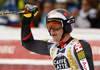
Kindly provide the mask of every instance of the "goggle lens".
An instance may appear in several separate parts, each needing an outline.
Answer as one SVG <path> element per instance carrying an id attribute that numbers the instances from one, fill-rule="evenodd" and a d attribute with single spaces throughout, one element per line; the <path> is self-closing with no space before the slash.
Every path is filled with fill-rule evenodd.
<path id="1" fill-rule="evenodd" d="M 61 21 L 57 21 L 53 20 L 51 21 L 47 21 L 46 24 L 48 30 L 52 29 L 57 30 L 59 30 L 62 26 Z"/>

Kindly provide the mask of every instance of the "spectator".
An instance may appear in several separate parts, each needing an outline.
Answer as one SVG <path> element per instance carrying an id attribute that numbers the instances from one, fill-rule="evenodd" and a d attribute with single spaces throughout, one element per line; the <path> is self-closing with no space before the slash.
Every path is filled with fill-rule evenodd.
<path id="1" fill-rule="evenodd" d="M 73 8 L 71 12 L 71 14 L 74 15 L 72 16 L 76 18 L 79 13 L 79 10 L 77 8 Z"/>
<path id="2" fill-rule="evenodd" d="M 8 14 L 6 15 L 0 16 L 0 25 L 11 25 L 9 26 L 18 25 L 19 24 L 20 18 L 19 14 Z M 18 10 L 15 4 L 15 1 L 7 0 L 8 1 L 5 0 L 6 2 L 2 8 L 1 11 L 2 12 L 14 11 L 18 11 Z"/>
<path id="3" fill-rule="evenodd" d="M 67 1 L 65 0 L 56 0 L 57 3 L 65 3 Z"/>
<path id="4" fill-rule="evenodd" d="M 82 6 L 81 4 L 82 7 L 80 11 L 79 10 L 79 14 L 76 18 L 75 27 L 86 28 L 97 28 L 98 24 L 97 26 L 98 22 L 95 20 L 97 20 L 96 15 L 97 11 L 96 6 L 97 8 L 96 3 L 96 1 L 94 0 L 82 0 Z"/>
<path id="5" fill-rule="evenodd" d="M 97 20 L 98 24 L 97 27 L 100 28 L 100 1 L 99 0 L 97 1 L 98 5 L 98 9 L 97 16 Z"/>
<path id="6" fill-rule="evenodd" d="M 81 9 L 81 6 L 82 0 L 77 0 L 77 5 L 78 9 Z"/>
<path id="7" fill-rule="evenodd" d="M 45 1 L 43 7 L 43 11 L 42 18 L 40 23 L 40 27 L 46 27 L 46 25 L 45 22 L 46 24 L 46 19 L 47 13 L 51 11 L 53 9 L 53 5 L 55 5 L 51 2 L 53 1 Z M 42 24 L 42 25 L 41 26 L 41 24 Z"/>
<path id="8" fill-rule="evenodd" d="M 66 9 L 67 11 L 67 7 L 66 3 L 55 3 L 54 9 L 55 8 L 56 9 L 60 9 L 58 8 L 62 9 Z"/>
<path id="9" fill-rule="evenodd" d="M 74 0 L 66 0 L 68 8 L 68 9 L 75 18 L 78 14 L 79 12 L 77 5 Z"/>
<path id="10" fill-rule="evenodd" d="M 0 0 L 0 11 L 2 9 L 5 4 L 7 0 Z"/>
<path id="11" fill-rule="evenodd" d="M 77 5 L 75 4 L 74 0 L 66 0 L 68 8 L 68 9 L 71 13 L 73 9 L 77 9 Z"/>
<path id="12" fill-rule="evenodd" d="M 22 10 L 26 7 L 24 7 L 25 5 L 25 1 L 23 0 L 15 0 L 16 4 L 16 5 L 18 8 L 18 10 Z"/>

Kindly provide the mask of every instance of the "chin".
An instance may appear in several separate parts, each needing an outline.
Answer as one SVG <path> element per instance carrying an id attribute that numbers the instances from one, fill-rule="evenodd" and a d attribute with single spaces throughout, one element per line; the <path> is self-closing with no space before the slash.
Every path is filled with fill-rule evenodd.
<path id="1" fill-rule="evenodd" d="M 57 40 L 56 39 L 52 37 L 53 41 Z"/>
<path id="2" fill-rule="evenodd" d="M 58 39 L 52 39 L 56 42 L 58 42 L 60 40 Z"/>

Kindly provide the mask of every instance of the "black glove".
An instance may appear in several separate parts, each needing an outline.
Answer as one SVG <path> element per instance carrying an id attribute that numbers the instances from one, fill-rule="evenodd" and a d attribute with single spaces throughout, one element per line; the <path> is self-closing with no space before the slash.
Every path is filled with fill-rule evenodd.
<path id="1" fill-rule="evenodd" d="M 38 7 L 35 5 L 26 4 L 25 7 L 25 13 L 23 15 L 22 24 L 26 25 L 30 25 L 31 23 L 32 18 L 36 16 L 38 13 Z"/>
<path id="2" fill-rule="evenodd" d="M 28 18 L 33 17 L 35 17 L 38 13 L 38 7 L 35 5 L 26 4 L 25 7 L 25 12 L 27 12 L 23 15 Z"/>

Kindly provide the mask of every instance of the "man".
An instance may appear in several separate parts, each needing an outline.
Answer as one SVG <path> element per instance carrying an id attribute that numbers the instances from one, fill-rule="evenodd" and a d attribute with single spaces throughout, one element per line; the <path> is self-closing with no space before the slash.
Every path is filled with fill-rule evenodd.
<path id="1" fill-rule="evenodd" d="M 32 17 L 35 17 L 38 11 L 36 6 L 27 4 L 25 10 L 29 12 L 33 12 L 32 13 L 24 14 L 24 16 L 22 22 L 22 26 L 21 30 L 22 30 L 21 34 L 22 44 L 24 47 L 30 51 L 40 54 L 45 55 L 50 55 L 52 59 L 54 67 L 55 67 L 55 70 L 94 70 L 93 62 L 92 57 L 92 52 L 90 46 L 86 41 L 73 38 L 74 37 L 71 37 L 70 33 L 72 30 L 71 24 L 74 23 L 74 19 L 72 15 L 66 10 L 60 9 L 56 9 L 52 11 L 47 14 L 46 22 L 46 26 L 48 30 L 48 31 L 52 37 L 54 39 L 52 40 L 43 41 L 41 40 L 36 40 L 33 38 L 30 26 L 31 21 Z"/>

